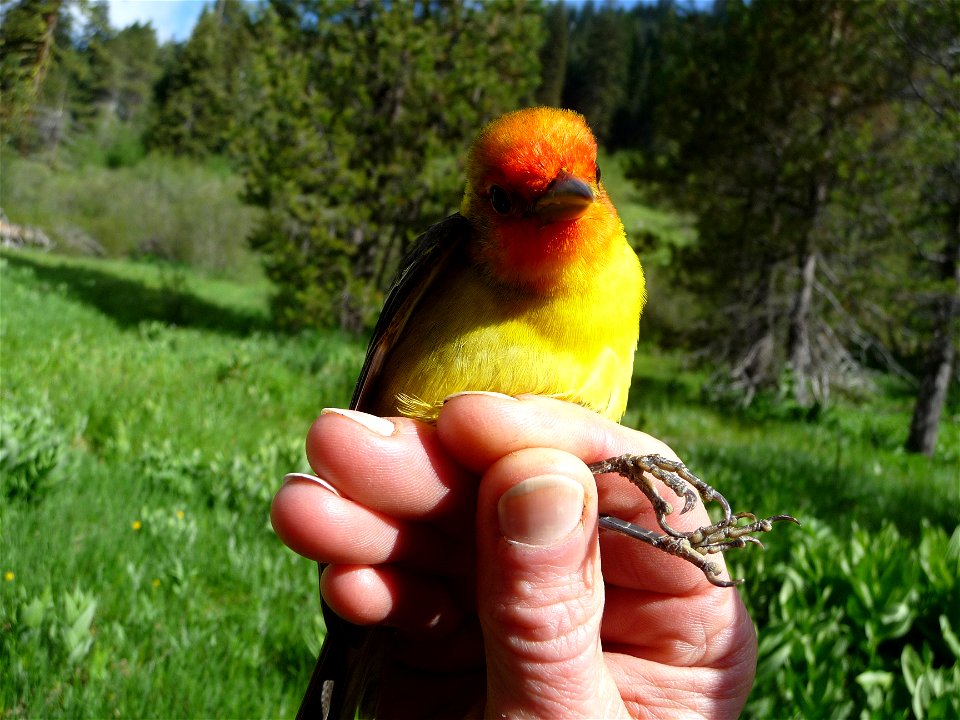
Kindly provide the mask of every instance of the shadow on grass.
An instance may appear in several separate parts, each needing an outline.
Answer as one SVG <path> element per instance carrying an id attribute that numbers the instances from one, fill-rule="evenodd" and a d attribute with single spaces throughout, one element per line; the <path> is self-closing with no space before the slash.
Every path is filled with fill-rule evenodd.
<path id="1" fill-rule="evenodd" d="M 950 533 L 956 527 L 958 506 L 956 496 L 937 488 L 935 483 L 929 487 L 915 478 L 910 457 L 890 463 L 880 477 L 858 453 L 846 458 L 841 450 L 835 458 L 826 459 L 824 449 L 808 452 L 761 444 L 738 448 L 704 443 L 691 450 L 688 460 L 712 486 L 722 491 L 738 511 L 748 509 L 763 515 L 786 513 L 794 515 L 802 521 L 805 516 L 817 517 L 840 532 L 848 532 L 853 523 L 875 530 L 888 520 L 906 537 L 918 537 L 924 520 Z"/>
<path id="2" fill-rule="evenodd" d="M 40 281 L 64 290 L 68 296 L 95 308 L 124 328 L 134 327 L 143 322 L 152 321 L 240 336 L 247 335 L 254 331 L 270 329 L 267 318 L 257 313 L 240 311 L 202 299 L 188 290 L 185 278 L 174 269 L 160 274 L 161 286 L 151 287 L 143 281 L 119 277 L 112 273 L 93 268 L 64 264 L 46 264 L 25 256 L 4 253 L 3 258 L 13 267 L 28 269 Z"/>
<path id="3" fill-rule="evenodd" d="M 638 409 L 651 408 L 681 404 L 686 405 L 699 405 L 699 389 L 679 377 L 664 377 L 638 373 L 634 375 L 629 392 L 628 408 Z"/>
<path id="4" fill-rule="evenodd" d="M 786 513 L 800 517 L 816 517 L 844 533 L 855 523 L 874 530 L 889 520 L 907 537 L 918 537 L 924 520 L 952 533 L 960 514 L 960 494 L 956 490 L 956 472 L 949 462 L 899 452 L 900 440 L 887 437 L 896 430 L 882 418 L 844 422 L 846 416 L 793 418 L 789 410 L 776 406 L 747 410 L 706 401 L 695 384 L 678 377 L 638 374 L 631 388 L 629 409 L 639 418 L 639 428 L 655 428 L 658 421 L 676 412 L 681 419 L 698 413 L 704 415 L 696 430 L 679 430 L 683 443 L 682 455 L 686 463 L 707 482 L 724 494 L 738 510 L 749 510 L 765 516 Z M 723 441 L 710 438 L 710 428 L 727 429 L 734 425 L 734 433 L 722 432 Z"/>

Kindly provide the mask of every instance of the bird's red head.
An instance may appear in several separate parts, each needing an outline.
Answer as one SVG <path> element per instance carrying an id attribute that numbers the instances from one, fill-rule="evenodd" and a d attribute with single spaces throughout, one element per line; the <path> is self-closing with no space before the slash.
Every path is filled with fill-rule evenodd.
<path id="1" fill-rule="evenodd" d="M 509 113 L 491 122 L 479 134 L 466 157 L 467 183 L 461 211 L 479 233 L 474 255 L 498 280 L 546 292 L 582 281 L 581 273 L 590 272 L 592 258 L 601 256 L 612 241 L 623 237 L 622 224 L 602 187 L 596 159 L 597 144 L 583 117 L 574 111 L 549 108 L 533 108 Z"/>

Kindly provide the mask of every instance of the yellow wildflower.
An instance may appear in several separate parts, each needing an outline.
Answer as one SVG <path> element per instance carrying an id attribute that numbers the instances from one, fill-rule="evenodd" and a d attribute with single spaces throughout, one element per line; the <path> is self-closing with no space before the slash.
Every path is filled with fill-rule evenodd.
<path id="1" fill-rule="evenodd" d="M 135 520 L 131 523 L 131 527 L 134 531 L 138 531 L 141 530 L 142 526 L 142 522 L 139 520 Z"/>

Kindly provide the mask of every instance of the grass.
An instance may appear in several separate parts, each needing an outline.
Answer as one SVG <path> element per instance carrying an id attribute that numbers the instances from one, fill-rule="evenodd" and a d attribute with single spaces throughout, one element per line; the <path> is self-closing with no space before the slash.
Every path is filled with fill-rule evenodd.
<path id="1" fill-rule="evenodd" d="M 77 261 L 19 253 L 4 256 L 2 274 L 2 347 L 3 467 L 5 487 L 27 485 L 0 512 L 3 555 L 0 615 L 3 679 L 0 683 L 0 716 L 292 716 L 319 637 L 315 569 L 283 549 L 268 526 L 269 500 L 283 472 L 304 467 L 301 448 L 306 427 L 324 404 L 345 404 L 362 358 L 362 348 L 332 333 L 289 339 L 267 333 L 263 289 L 233 287 L 232 300 L 224 301 L 224 284 L 181 269 L 180 301 L 168 306 L 159 301 L 166 271 L 151 265 Z"/>
<path id="2" fill-rule="evenodd" d="M 0 547 L 0 717 L 78 716 L 241 717 L 292 716 L 312 667 L 320 636 L 315 566 L 285 550 L 268 527 L 268 504 L 283 472 L 304 467 L 301 446 L 305 431 L 321 407 L 347 404 L 364 353 L 361 343 L 333 332 L 287 337 L 271 332 L 267 315 L 268 289 L 260 280 L 228 281 L 167 264 L 68 259 L 16 251 L 0 259 L 0 421 Z M 759 718 L 791 712 L 836 717 L 870 711 L 878 716 L 902 715 L 926 691 L 931 709 L 950 691 L 950 651 L 940 638 L 940 616 L 955 635 L 960 628 L 960 586 L 953 563 L 960 565 L 960 533 L 950 542 L 960 516 L 958 419 L 945 418 L 936 459 L 905 455 L 900 449 L 909 416 L 909 398 L 878 398 L 866 407 L 834 407 L 815 421 L 743 412 L 711 404 L 700 396 L 701 378 L 672 357 L 647 349 L 639 355 L 627 423 L 661 437 L 740 507 L 764 513 L 791 512 L 804 519 L 803 529 L 785 528 L 770 537 L 768 553 L 746 552 L 736 560 L 737 572 L 766 579 L 742 590 L 761 627 L 761 672 L 746 715 Z"/>

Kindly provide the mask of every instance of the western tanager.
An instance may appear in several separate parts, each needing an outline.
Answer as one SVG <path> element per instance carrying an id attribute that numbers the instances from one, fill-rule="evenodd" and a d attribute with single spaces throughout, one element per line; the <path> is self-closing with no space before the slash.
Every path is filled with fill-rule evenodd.
<path id="1" fill-rule="evenodd" d="M 508 113 L 485 126 L 472 145 L 466 158 L 466 187 L 459 212 L 429 228 L 402 265 L 377 324 L 353 398 L 352 408 L 379 415 L 401 415 L 434 422 L 446 397 L 460 391 L 488 390 L 513 395 L 532 393 L 552 396 L 578 403 L 618 422 L 626 406 L 645 288 L 640 262 L 628 243 L 622 223 L 601 182 L 596 142 L 582 115 L 564 109 L 536 108 Z M 749 534 L 768 530 L 771 520 L 758 521 L 749 514 L 733 515 L 725 499 L 679 464 L 657 457 L 624 456 L 590 466 L 596 473 L 618 472 L 630 478 L 655 505 L 663 534 L 603 516 L 600 526 L 624 532 L 696 564 L 714 584 L 729 585 L 705 555 L 756 540 Z M 300 712 L 300 717 L 351 718 L 376 710 L 375 688 L 359 669 L 378 655 L 378 631 L 351 625 L 325 610 L 328 631 L 318 664 Z M 659 496 L 651 475 L 685 499 L 684 513 L 698 497 L 722 502 L 725 517 L 716 525 L 691 533 L 676 532 L 665 521 L 673 507 Z"/>

